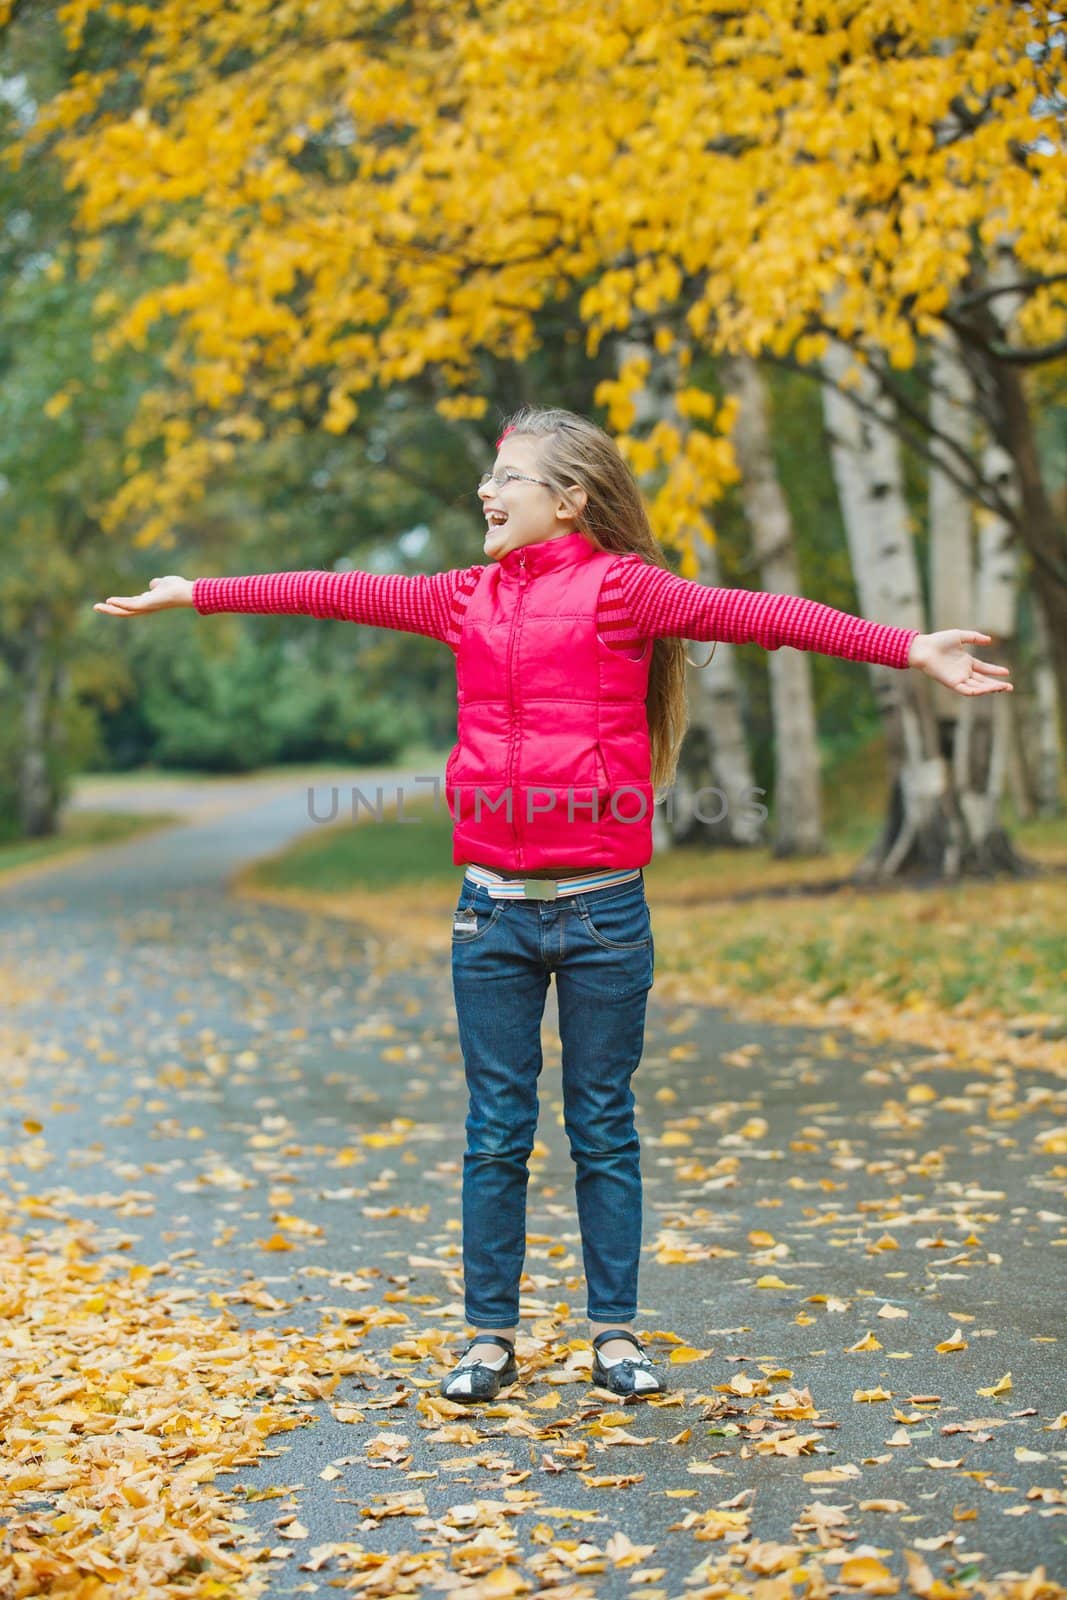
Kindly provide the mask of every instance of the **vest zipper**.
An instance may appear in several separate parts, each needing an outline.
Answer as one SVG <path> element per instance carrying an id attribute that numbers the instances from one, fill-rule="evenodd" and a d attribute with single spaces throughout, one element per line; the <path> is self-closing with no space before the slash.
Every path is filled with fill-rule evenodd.
<path id="1" fill-rule="evenodd" d="M 519 830 L 518 806 L 515 791 L 515 760 L 519 742 L 518 718 L 514 688 L 514 657 L 528 579 L 525 550 L 521 550 L 519 557 L 520 592 L 512 630 L 508 663 L 508 690 L 511 703 L 512 727 L 512 738 L 507 774 L 507 793 L 511 796 L 512 810 L 512 828 L 520 867 L 522 847 Z"/>

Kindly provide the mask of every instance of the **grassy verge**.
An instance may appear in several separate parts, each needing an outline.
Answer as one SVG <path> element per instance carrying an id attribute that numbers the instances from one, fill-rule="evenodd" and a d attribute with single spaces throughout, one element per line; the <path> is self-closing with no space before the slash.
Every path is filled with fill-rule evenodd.
<path id="1" fill-rule="evenodd" d="M 138 814 L 81 811 L 66 814 L 61 831 L 57 836 L 29 840 L 23 839 L 0 844 L 0 880 L 17 870 L 47 863 L 58 857 L 121 841 L 142 833 L 154 830 L 182 819 L 167 813 Z"/>
<path id="2" fill-rule="evenodd" d="M 679 851 L 655 860 L 645 871 L 656 943 L 656 988 L 661 997 L 738 1007 L 754 1015 L 814 1023 L 834 1022 L 920 1042 L 966 1058 L 977 1050 L 1013 1056 L 1024 1044 L 1034 1065 L 1067 1065 L 1065 924 L 1067 907 L 1067 820 L 1045 820 L 1013 826 L 1013 836 L 1021 852 L 1045 870 L 1022 880 L 972 881 L 920 889 L 901 885 L 861 888 L 844 883 L 877 828 L 877 815 L 861 819 L 854 810 L 832 831 L 828 855 L 805 861 L 776 861 L 768 851 L 722 852 Z M 379 959 L 394 965 L 447 951 L 460 869 L 451 865 L 450 822 L 443 805 L 406 808 L 416 822 L 372 821 L 327 827 L 241 875 L 238 886 L 257 897 L 354 919 L 370 930 Z"/>
<path id="3" fill-rule="evenodd" d="M 85 791 L 112 786 L 137 787 L 183 783 L 211 785 L 223 781 L 256 783 L 264 780 L 314 778 L 323 774 L 345 773 L 358 783 L 359 774 L 381 769 L 401 768 L 431 773 L 443 771 L 448 751 L 420 746 L 405 751 L 397 758 L 361 766 L 339 760 L 284 764 L 260 767 L 246 772 L 206 772 L 202 769 L 162 768 L 149 766 L 126 772 L 94 772 L 83 774 L 78 779 L 79 786 Z"/>

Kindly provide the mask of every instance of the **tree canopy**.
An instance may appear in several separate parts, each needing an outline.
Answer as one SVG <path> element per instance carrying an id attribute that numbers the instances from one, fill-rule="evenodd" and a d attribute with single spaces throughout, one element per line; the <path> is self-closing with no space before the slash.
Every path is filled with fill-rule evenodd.
<path id="1" fill-rule="evenodd" d="M 458 10 L 447 1 L 201 0 L 193 16 L 181 0 L 72 0 L 58 11 L 79 70 L 45 110 L 31 139 L 53 139 L 78 201 L 86 268 L 108 232 L 133 226 L 167 264 L 168 278 L 126 304 L 100 297 L 112 341 L 141 343 L 158 324 L 169 330 L 166 378 L 145 399 L 133 436 L 129 476 L 110 506 L 112 519 L 134 517 L 150 542 L 241 441 L 288 429 L 348 430 L 365 391 L 433 373 L 447 414 L 478 419 L 487 404 L 478 364 L 488 354 L 522 360 L 539 341 L 539 317 L 565 303 L 574 306 L 587 350 L 635 328 L 678 357 L 677 414 L 699 425 L 625 439 L 643 369 L 631 361 L 599 393 L 638 470 L 661 468 L 660 535 L 679 543 L 731 472 L 728 410 L 688 377 L 694 349 L 760 351 L 816 364 L 827 332 L 909 367 L 921 340 L 950 330 L 994 344 L 981 261 L 1007 238 L 1026 292 L 1007 356 L 1025 369 L 1067 352 L 1067 172 L 1060 144 L 1062 44 L 1049 11 L 1008 1 L 768 0 L 758 7 L 678 0 L 495 0 Z M 166 444 L 162 471 L 150 452 L 159 438 Z"/>

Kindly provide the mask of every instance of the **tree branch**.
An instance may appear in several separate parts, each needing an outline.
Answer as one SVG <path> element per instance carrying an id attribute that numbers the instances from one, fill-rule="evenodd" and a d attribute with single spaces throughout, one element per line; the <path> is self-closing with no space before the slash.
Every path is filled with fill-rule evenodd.
<path id="1" fill-rule="evenodd" d="M 1047 345 L 1028 348 L 1010 346 L 998 343 L 994 343 L 989 346 L 990 353 L 995 359 L 1008 365 L 1029 367 L 1044 364 L 1055 360 L 1067 354 L 1067 336 L 1065 338 Z"/>
<path id="2" fill-rule="evenodd" d="M 815 328 L 862 354 L 886 397 L 894 403 L 898 421 L 888 424 L 932 465 L 945 474 L 964 493 L 1015 527 L 1018 516 L 1017 508 L 990 485 L 974 457 L 956 440 L 931 425 L 928 415 L 922 412 L 891 377 L 887 368 L 872 358 L 870 350 L 855 340 L 844 339 L 835 329 L 820 323 Z M 949 459 L 936 455 L 924 445 L 916 443 L 920 439 L 936 440 L 949 454 Z M 901 415 L 914 425 L 915 434 L 907 433 L 898 423 Z M 873 407 L 867 406 L 868 414 L 884 423 L 888 420 Z M 841 389 L 842 393 L 853 399 L 860 409 L 865 408 L 852 391 Z M 955 458 L 959 469 L 950 465 L 950 458 Z"/>
<path id="3" fill-rule="evenodd" d="M 1027 366 L 1036 366 L 1058 359 L 1067 353 L 1067 338 L 1040 347 L 1026 348 L 1009 346 L 996 339 L 985 337 L 974 324 L 961 317 L 957 317 L 947 310 L 939 312 L 940 320 L 953 330 L 962 341 L 989 357 L 1006 365 Z"/>
<path id="4" fill-rule="evenodd" d="M 846 388 L 789 356 L 777 356 L 763 352 L 759 359 L 806 377 L 817 383 L 828 385 L 852 403 L 861 414 L 892 430 L 911 449 L 931 466 L 940 471 L 970 500 L 1009 522 L 1014 529 L 1017 524 L 1017 512 L 994 493 L 990 498 L 990 485 L 982 476 L 973 460 L 951 440 L 930 428 L 925 418 L 921 418 L 916 428 L 906 427 L 897 415 L 891 418 L 858 396 L 854 390 Z M 970 472 L 969 479 L 935 453 L 925 441 L 934 437 L 953 446 L 957 453 L 962 453 Z"/>
<path id="5" fill-rule="evenodd" d="M 1001 295 L 1024 293 L 1067 280 L 1067 271 L 1041 276 L 1024 281 L 985 288 L 963 297 L 952 306 L 953 312 L 961 312 L 981 305 Z"/>

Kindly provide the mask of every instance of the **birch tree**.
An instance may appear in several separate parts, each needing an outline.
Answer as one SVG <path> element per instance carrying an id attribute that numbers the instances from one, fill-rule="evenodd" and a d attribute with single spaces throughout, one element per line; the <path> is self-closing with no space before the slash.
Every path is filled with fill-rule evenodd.
<path id="1" fill-rule="evenodd" d="M 825 356 L 824 410 L 834 472 L 861 609 L 872 620 L 925 631 L 920 575 L 910 529 L 897 440 L 874 382 L 864 371 L 855 369 L 849 352 L 839 344 L 831 346 Z M 925 681 L 875 664 L 869 670 L 887 738 L 891 778 L 888 815 L 883 835 L 859 868 L 860 877 L 887 877 L 914 864 L 932 873 L 956 874 L 962 862 L 963 832 L 938 739 L 932 696 Z M 852 383 L 865 405 L 862 412 L 845 397 L 845 383 Z"/>
<path id="2" fill-rule="evenodd" d="M 774 818 L 773 848 L 776 856 L 815 854 L 822 850 L 819 754 L 810 661 L 804 653 L 787 649 L 768 653 L 775 759 Z M 792 519 L 774 461 L 766 386 L 754 360 L 739 356 L 727 364 L 725 378 L 738 403 L 732 440 L 738 463 L 741 493 L 763 589 L 770 592 L 801 594 Z"/>
<path id="3" fill-rule="evenodd" d="M 1014 656 L 1021 563 L 1018 548 L 1003 520 L 987 512 L 982 516 L 976 541 L 974 507 L 957 484 L 935 465 L 930 470 L 928 496 L 931 628 L 951 627 L 963 604 L 978 626 L 995 640 L 998 657 Z M 1020 870 L 1022 865 L 1000 821 L 1000 805 L 1005 793 L 1013 720 L 1018 713 L 1016 700 L 999 708 L 987 702 L 964 702 L 937 684 L 931 686 L 938 742 L 961 813 L 963 851 L 955 868 Z M 972 384 L 952 336 L 935 345 L 931 404 L 934 424 L 943 438 L 958 440 L 962 448 L 969 448 L 975 423 Z M 1011 463 L 995 445 L 984 456 L 984 473 L 1005 497 L 1011 495 Z"/>
<path id="4" fill-rule="evenodd" d="M 657 849 L 665 849 L 676 843 L 720 843 L 742 847 L 759 842 L 763 834 L 761 811 L 748 802 L 756 787 L 744 717 L 742 689 L 734 647 L 723 641 L 711 646 L 688 640 L 686 683 L 689 717 L 672 791 L 659 817 Z M 700 497 L 701 476 L 689 472 L 687 454 L 675 445 L 692 433 L 691 421 L 678 410 L 679 366 L 688 363 L 688 352 L 671 341 L 638 340 L 631 335 L 616 342 L 620 381 L 602 387 L 648 499 L 656 530 L 685 528 L 686 575 L 716 587 L 722 579 L 713 533 Z M 704 661 L 694 660 L 693 652 L 703 652 Z"/>

